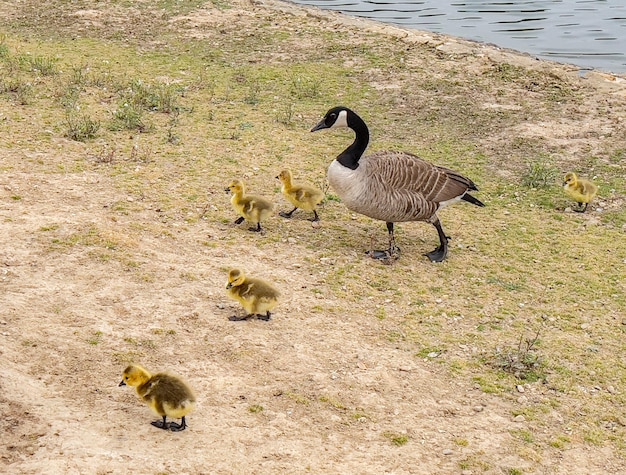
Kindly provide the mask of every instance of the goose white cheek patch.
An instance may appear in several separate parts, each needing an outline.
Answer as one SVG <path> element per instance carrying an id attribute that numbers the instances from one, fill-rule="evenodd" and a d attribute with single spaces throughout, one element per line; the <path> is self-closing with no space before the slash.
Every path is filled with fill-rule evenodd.
<path id="1" fill-rule="evenodd" d="M 348 127 L 347 118 L 347 112 L 343 109 L 338 115 L 338 116 L 336 120 L 331 127 L 332 128 Z"/>

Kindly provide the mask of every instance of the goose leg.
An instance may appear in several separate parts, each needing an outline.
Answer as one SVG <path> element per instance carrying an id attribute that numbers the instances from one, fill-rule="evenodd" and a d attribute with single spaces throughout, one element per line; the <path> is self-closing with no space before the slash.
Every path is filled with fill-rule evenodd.
<path id="1" fill-rule="evenodd" d="M 318 215 L 316 210 L 313 210 L 314 216 L 314 218 L 309 221 L 316 222 L 320 220 L 320 219 Z"/>
<path id="2" fill-rule="evenodd" d="M 183 430 L 187 427 L 185 419 L 185 416 L 183 416 L 181 421 L 181 425 L 175 422 L 170 422 L 169 425 L 169 429 L 174 432 Z"/>
<path id="3" fill-rule="evenodd" d="M 257 232 L 261 232 L 262 230 L 260 223 L 260 221 L 255 228 L 254 226 L 248 228 L 249 231 Z"/>
<path id="4" fill-rule="evenodd" d="M 299 208 L 295 207 L 294 209 L 287 213 L 288 212 L 280 212 L 279 215 L 284 218 L 291 218 L 293 213 L 294 212 Z"/>
<path id="5" fill-rule="evenodd" d="M 241 217 L 237 218 L 234 222 L 234 224 L 238 225 L 242 223 L 244 221 L 244 217 Z"/>
<path id="6" fill-rule="evenodd" d="M 169 430 L 171 424 L 166 422 L 166 416 L 162 416 L 162 420 L 158 420 L 151 422 L 151 425 L 164 430 Z"/>
<path id="7" fill-rule="evenodd" d="M 389 240 L 389 248 L 386 250 L 373 250 L 366 252 L 372 258 L 380 260 L 397 259 L 400 253 L 400 249 L 396 246 L 395 242 L 394 227 L 394 222 L 387 222 L 386 226 L 388 230 Z"/>
<path id="8" fill-rule="evenodd" d="M 446 259 L 448 248 L 448 238 L 445 234 L 438 218 L 435 219 L 437 220 L 432 223 L 437 230 L 440 241 L 440 245 L 434 250 L 423 255 L 427 256 L 432 262 L 441 262 Z"/>

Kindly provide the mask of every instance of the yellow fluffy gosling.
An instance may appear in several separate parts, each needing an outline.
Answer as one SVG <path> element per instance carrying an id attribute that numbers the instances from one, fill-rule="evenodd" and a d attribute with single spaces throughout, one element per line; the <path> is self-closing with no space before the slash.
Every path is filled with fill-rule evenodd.
<path id="1" fill-rule="evenodd" d="M 588 205 L 596 195 L 598 189 L 596 185 L 589 180 L 578 178 L 576 174 L 572 172 L 570 172 L 565 175 L 563 184 L 565 193 L 579 204 L 579 209 L 575 209 L 574 211 L 582 213 L 586 211 Z"/>
<path id="2" fill-rule="evenodd" d="M 233 299 L 238 301 L 243 307 L 246 313 L 244 317 L 234 316 L 229 317 L 229 320 L 234 321 L 246 320 L 255 317 L 265 321 L 269 321 L 271 317 L 270 311 L 277 305 L 280 294 L 272 285 L 262 279 L 249 277 L 245 276 L 241 270 L 237 269 L 231 269 L 228 275 L 228 282 L 226 287 L 228 295 Z"/>
<path id="3" fill-rule="evenodd" d="M 118 386 L 128 385 L 135 387 L 138 395 L 155 413 L 161 416 L 162 420 L 152 421 L 152 425 L 161 429 L 175 431 L 182 431 L 187 427 L 185 417 L 194 409 L 196 400 L 195 395 L 185 382 L 175 376 L 165 373 L 158 373 L 153 375 L 140 365 L 131 364 L 124 370 L 122 380 Z M 166 417 L 182 419 L 180 424 L 166 421 Z"/>
<path id="4" fill-rule="evenodd" d="M 324 198 L 324 193 L 316 187 L 300 184 L 294 184 L 292 181 L 292 175 L 290 171 L 285 169 L 281 171 L 277 178 L 282 182 L 281 192 L 295 208 L 289 212 L 280 212 L 279 215 L 285 218 L 291 218 L 293 212 L 300 208 L 306 211 L 312 211 L 315 217 L 310 221 L 320 221 L 316 209 Z"/>
<path id="5" fill-rule="evenodd" d="M 235 224 L 241 224 L 245 219 L 255 225 L 249 228 L 250 231 L 258 232 L 262 231 L 261 222 L 270 216 L 273 212 L 274 206 L 271 201 L 263 197 L 252 195 L 245 195 L 245 184 L 240 180 L 233 180 L 224 191 L 232 193 L 231 202 L 234 209 L 240 216 L 235 222 Z"/>

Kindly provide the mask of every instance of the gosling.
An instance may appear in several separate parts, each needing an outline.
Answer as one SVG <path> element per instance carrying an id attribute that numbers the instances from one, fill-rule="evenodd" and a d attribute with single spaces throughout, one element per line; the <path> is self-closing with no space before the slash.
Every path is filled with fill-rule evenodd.
<path id="1" fill-rule="evenodd" d="M 243 307 L 246 313 L 244 317 L 236 316 L 229 317 L 229 321 L 241 321 L 256 317 L 267 322 L 271 319 L 271 312 L 277 304 L 280 294 L 272 285 L 262 279 L 249 277 L 245 276 L 241 270 L 237 269 L 230 269 L 228 276 L 228 282 L 226 287 L 229 297 L 239 302 Z"/>
<path id="2" fill-rule="evenodd" d="M 285 169 L 281 171 L 276 178 L 280 180 L 282 184 L 281 191 L 286 198 L 295 208 L 289 212 L 280 212 L 279 215 L 285 218 L 291 218 L 293 213 L 299 208 L 314 213 L 314 217 L 310 221 L 314 222 L 319 221 L 319 217 L 317 213 L 317 207 L 322 201 L 325 195 L 321 190 L 313 186 L 292 183 L 292 175 L 290 171 Z"/>
<path id="3" fill-rule="evenodd" d="M 232 193 L 231 203 L 236 213 L 241 216 L 235 220 L 235 224 L 240 224 L 246 219 L 254 225 L 248 229 L 257 233 L 262 231 L 261 223 L 273 213 L 274 207 L 273 203 L 269 200 L 263 197 L 252 195 L 245 195 L 245 184 L 240 180 L 233 180 L 224 191 Z"/>
<path id="4" fill-rule="evenodd" d="M 573 210 L 577 212 L 584 213 L 590 203 L 596 195 L 598 189 L 596 185 L 589 180 L 578 178 L 576 174 L 572 172 L 570 172 L 565 175 L 563 184 L 565 193 L 571 198 L 575 200 L 578 204 L 579 208 Z"/>
<path id="5" fill-rule="evenodd" d="M 131 364 L 124 370 L 122 380 L 118 386 L 134 386 L 139 397 L 157 414 L 163 419 L 151 422 L 152 425 L 161 429 L 175 431 L 182 431 L 187 427 L 185 418 L 195 407 L 196 399 L 194 394 L 187 384 L 177 377 L 166 373 L 158 373 L 153 375 L 143 367 L 137 364 Z M 181 418 L 181 423 L 167 422 L 167 417 L 174 418 Z"/>

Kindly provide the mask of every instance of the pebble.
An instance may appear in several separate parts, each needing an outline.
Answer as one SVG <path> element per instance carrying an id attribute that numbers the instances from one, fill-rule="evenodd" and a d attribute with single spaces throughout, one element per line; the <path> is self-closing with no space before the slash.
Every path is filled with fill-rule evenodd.
<path id="1" fill-rule="evenodd" d="M 525 389 L 523 385 L 517 385 L 516 388 L 518 392 L 523 393 L 525 392 Z"/>
<path id="2" fill-rule="evenodd" d="M 480 405 L 478 406 L 473 407 L 473 410 L 476 412 L 482 412 L 484 409 L 484 407 Z"/>
<path id="3" fill-rule="evenodd" d="M 615 390 L 614 386 L 611 385 L 607 387 L 607 391 L 611 394 L 616 394 L 616 390 Z"/>
<path id="4" fill-rule="evenodd" d="M 452 455 L 453 453 L 454 452 L 450 449 L 444 449 L 442 452 L 443 455 Z"/>
<path id="5" fill-rule="evenodd" d="M 473 472 L 470 470 L 463 470 L 461 473 L 461 475 L 473 475 Z"/>
<path id="6" fill-rule="evenodd" d="M 513 420 L 515 422 L 523 422 L 525 421 L 525 417 L 524 416 L 520 414 L 520 415 L 515 416 Z"/>
<path id="7" fill-rule="evenodd" d="M 296 244 L 297 242 L 296 238 L 290 237 L 286 239 L 289 244 Z"/>
<path id="8" fill-rule="evenodd" d="M 311 224 L 311 225 L 313 228 L 317 228 L 321 227 L 321 223 L 318 221 L 313 221 Z"/>
<path id="9" fill-rule="evenodd" d="M 525 404 L 528 400 L 529 399 L 525 396 L 520 396 L 517 400 L 518 403 L 521 404 Z"/>
<path id="10" fill-rule="evenodd" d="M 580 325 L 581 329 L 588 329 L 590 326 L 590 324 L 588 323 L 584 323 Z"/>

